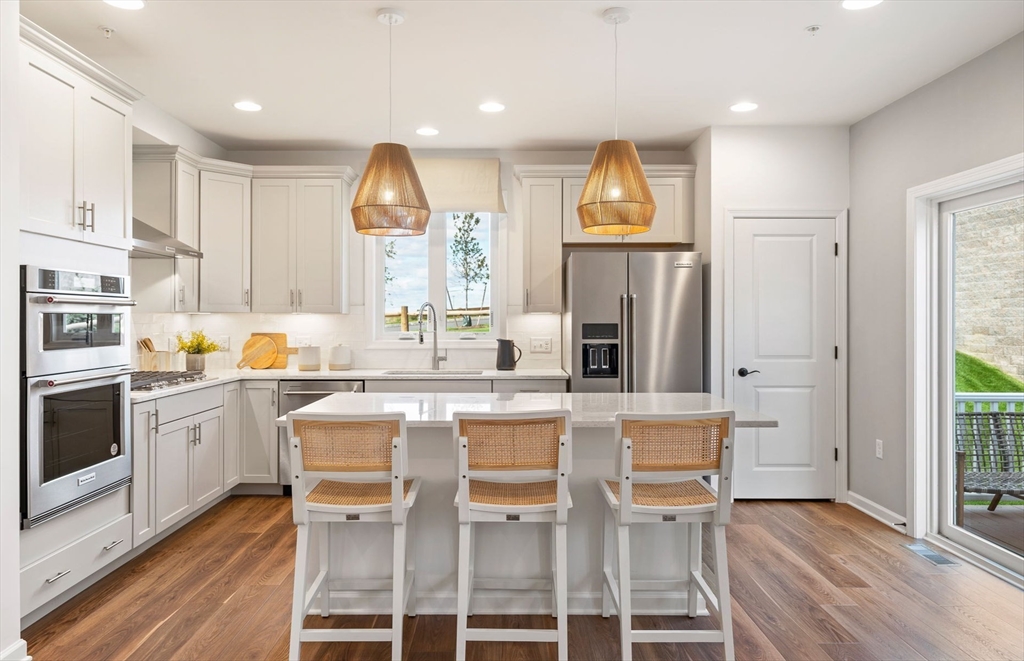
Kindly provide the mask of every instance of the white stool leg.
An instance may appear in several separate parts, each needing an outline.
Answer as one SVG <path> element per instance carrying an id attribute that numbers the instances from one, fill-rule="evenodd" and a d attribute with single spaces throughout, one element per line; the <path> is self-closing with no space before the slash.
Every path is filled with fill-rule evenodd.
<path id="1" fill-rule="evenodd" d="M 567 624 L 568 617 L 567 606 L 567 528 L 566 524 L 555 524 L 555 545 L 556 567 L 554 581 L 556 585 L 558 645 L 558 661 L 568 661 L 568 647 Z"/>
<path id="2" fill-rule="evenodd" d="M 408 595 L 407 613 L 409 617 L 416 617 L 417 595 L 415 565 L 415 533 L 416 527 L 415 520 L 415 516 L 411 508 L 406 517 L 408 527 L 406 545 L 406 566 L 411 576 L 410 584 L 405 587 L 409 594 Z"/>
<path id="3" fill-rule="evenodd" d="M 621 658 L 625 661 L 631 661 L 632 657 L 631 626 L 631 581 L 629 535 L 629 526 L 617 525 L 619 575 L 618 579 L 619 585 L 619 609 Z"/>
<path id="4" fill-rule="evenodd" d="M 324 582 L 321 591 L 321 601 L 320 605 L 321 617 L 326 618 L 330 616 L 330 590 L 329 586 L 330 582 L 330 538 L 332 531 L 332 525 L 328 522 L 320 525 L 318 529 L 319 538 L 320 570 L 326 572 Z"/>
<path id="5" fill-rule="evenodd" d="M 687 615 L 692 618 L 697 616 L 699 593 L 694 575 L 702 572 L 702 545 L 701 538 L 702 524 L 698 522 L 687 523 L 688 554 L 689 558 L 688 570 L 687 605 Z"/>
<path id="6" fill-rule="evenodd" d="M 475 561 L 476 543 L 475 541 L 476 531 L 470 523 L 469 560 L 468 597 L 467 616 L 473 616 L 473 599 L 474 591 L 473 587 L 475 579 Z"/>
<path id="7" fill-rule="evenodd" d="M 460 523 L 458 564 L 457 629 L 456 661 L 465 661 L 466 657 L 467 634 L 469 601 L 469 564 L 471 523 Z"/>
<path id="8" fill-rule="evenodd" d="M 552 589 L 551 596 L 552 600 L 551 613 L 553 618 L 557 618 L 558 614 L 558 582 L 557 553 L 557 524 L 552 524 L 551 539 L 551 543 L 550 547 L 551 553 L 551 569 Z"/>
<path id="9" fill-rule="evenodd" d="M 729 588 L 729 581 L 728 564 L 726 548 L 726 531 L 725 526 L 713 525 L 713 533 L 715 572 L 717 579 L 717 594 L 724 640 L 724 651 L 726 661 L 735 661 L 735 657 L 731 611 L 731 600 Z"/>
<path id="10" fill-rule="evenodd" d="M 297 528 L 296 551 L 294 579 L 292 618 L 289 651 L 289 660 L 294 661 L 300 660 L 300 638 L 305 612 L 305 578 L 307 561 L 310 524 L 299 524 Z"/>
<path id="11" fill-rule="evenodd" d="M 614 528 L 614 521 L 611 508 L 606 505 L 605 509 L 603 523 L 602 565 L 603 569 L 603 574 L 601 578 L 602 586 L 602 617 L 606 618 L 610 617 L 612 601 L 610 590 L 606 577 L 612 570 L 614 538 L 615 533 Z"/>
<path id="12" fill-rule="evenodd" d="M 402 661 L 402 638 L 404 622 L 404 608 L 406 556 L 406 526 L 402 524 L 393 525 L 394 535 L 393 568 L 392 646 L 392 661 Z"/>

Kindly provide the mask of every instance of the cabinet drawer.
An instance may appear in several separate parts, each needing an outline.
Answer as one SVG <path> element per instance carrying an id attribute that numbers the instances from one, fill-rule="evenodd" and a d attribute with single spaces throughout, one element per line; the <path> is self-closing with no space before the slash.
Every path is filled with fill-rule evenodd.
<path id="1" fill-rule="evenodd" d="M 20 532 L 20 556 L 21 566 L 25 567 L 81 539 L 83 535 L 103 528 L 130 512 L 129 502 L 130 488 L 126 486 L 114 492 L 97 499 L 33 528 Z"/>
<path id="2" fill-rule="evenodd" d="M 497 393 L 562 393 L 566 392 L 566 380 L 558 379 L 531 379 L 527 380 L 511 379 L 506 380 L 493 380 L 492 392 Z"/>
<path id="3" fill-rule="evenodd" d="M 166 397 L 157 400 L 157 410 L 159 424 L 163 424 L 209 410 L 223 406 L 223 387 L 220 385 Z"/>
<path id="4" fill-rule="evenodd" d="M 126 515 L 52 554 L 28 566 L 21 570 L 21 614 L 24 616 L 88 577 L 131 549 L 132 519 L 131 513 Z"/>

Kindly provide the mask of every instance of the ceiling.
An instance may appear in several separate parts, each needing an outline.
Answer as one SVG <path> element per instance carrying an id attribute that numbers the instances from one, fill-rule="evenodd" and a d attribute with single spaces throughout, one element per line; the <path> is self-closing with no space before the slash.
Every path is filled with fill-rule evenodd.
<path id="1" fill-rule="evenodd" d="M 868 10 L 846 11 L 837 0 L 754 0 L 750 1 L 618 2 L 632 11 L 632 20 L 619 27 L 620 134 L 646 149 L 682 149 L 708 125 L 849 125 L 1024 30 L 1024 3 L 1011 0 L 888 1 Z M 374 18 L 383 2 L 279 0 L 240 2 L 216 0 L 149 0 L 142 11 L 123 11 L 96 0 L 21 0 L 23 14 L 138 88 L 156 105 L 229 150 L 268 149 L 359 149 L 388 138 L 387 28 Z M 613 28 L 602 21 L 601 12 L 615 2 L 563 1 L 449 2 L 403 0 L 406 22 L 394 28 L 394 139 L 416 148 L 589 149 L 613 133 Z M 264 105 L 261 113 L 242 113 L 231 106 L 244 98 Z M 759 110 L 741 115 L 727 109 L 739 100 L 757 101 Z M 502 114 L 481 113 L 478 104 L 495 99 L 508 106 Z M 427 124 L 441 131 L 436 137 L 419 137 L 414 130 Z M 106 25 L 117 30 L 109 41 L 97 27 Z M 804 29 L 816 23 L 822 29 L 813 38 Z"/>

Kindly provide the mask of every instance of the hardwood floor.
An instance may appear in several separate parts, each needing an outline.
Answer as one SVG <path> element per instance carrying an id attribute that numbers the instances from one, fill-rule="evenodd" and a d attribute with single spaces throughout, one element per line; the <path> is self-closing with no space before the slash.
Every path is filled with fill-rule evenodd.
<path id="1" fill-rule="evenodd" d="M 1024 593 L 969 565 L 937 567 L 902 546 L 910 540 L 844 504 L 769 502 L 737 502 L 728 533 L 736 647 L 738 659 L 887 659 L 1024 659 Z M 35 661 L 78 659 L 287 659 L 295 529 L 288 499 L 237 496 L 226 501 L 26 630 L 23 634 Z M 405 619 L 406 660 L 431 661 L 454 657 L 455 617 L 423 615 Z M 618 620 L 575 615 L 569 619 L 570 655 L 576 659 L 614 659 L 618 654 Z M 389 643 L 308 643 L 303 646 L 303 659 L 388 659 Z M 555 659 L 555 644 L 469 643 L 471 660 Z M 636 645 L 633 653 L 640 661 L 722 659 L 721 645 Z M 377 616 L 311 616 L 306 622 L 313 627 L 389 627 L 390 615 Z M 551 616 L 476 616 L 470 626 L 552 627 Z M 633 626 L 652 628 L 708 628 L 709 618 L 637 616 Z"/>

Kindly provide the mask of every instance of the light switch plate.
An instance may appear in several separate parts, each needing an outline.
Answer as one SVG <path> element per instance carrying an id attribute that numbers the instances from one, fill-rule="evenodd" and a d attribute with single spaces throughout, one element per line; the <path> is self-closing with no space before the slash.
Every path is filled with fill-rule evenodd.
<path id="1" fill-rule="evenodd" d="M 226 335 L 221 335 L 216 338 L 215 341 L 218 345 L 219 351 L 226 352 L 230 351 L 230 336 Z"/>
<path id="2" fill-rule="evenodd" d="M 548 337 L 531 337 L 531 347 L 530 349 L 531 353 L 552 353 L 552 338 Z"/>
<path id="3" fill-rule="evenodd" d="M 876 439 L 876 444 L 875 455 L 877 459 L 883 459 L 883 441 L 880 439 Z"/>
<path id="4" fill-rule="evenodd" d="M 296 347 L 307 347 L 311 346 L 311 337 L 308 335 L 297 335 L 296 338 Z"/>

